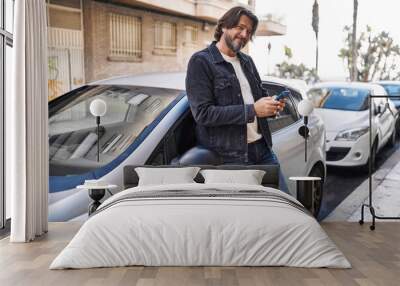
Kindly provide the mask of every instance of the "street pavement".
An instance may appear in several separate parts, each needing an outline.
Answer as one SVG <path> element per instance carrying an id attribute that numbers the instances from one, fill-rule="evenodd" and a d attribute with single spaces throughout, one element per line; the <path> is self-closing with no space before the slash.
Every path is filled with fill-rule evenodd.
<path id="1" fill-rule="evenodd" d="M 372 186 L 372 205 L 374 206 L 376 215 L 383 216 L 400 217 L 400 148 L 398 148 L 379 168 L 373 175 Z M 369 195 L 369 183 L 368 178 L 362 183 L 327 216 L 323 221 L 351 221 L 349 222 L 359 221 L 361 217 L 361 206 L 363 203 L 368 204 L 369 200 L 368 193 Z M 369 209 L 365 208 L 364 215 L 364 221 L 371 221 L 371 217 Z"/>

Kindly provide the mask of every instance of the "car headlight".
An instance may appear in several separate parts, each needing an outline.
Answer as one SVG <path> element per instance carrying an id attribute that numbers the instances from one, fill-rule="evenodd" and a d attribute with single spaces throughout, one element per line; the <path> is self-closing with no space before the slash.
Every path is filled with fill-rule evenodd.
<path id="1" fill-rule="evenodd" d="M 362 128 L 361 128 L 346 130 L 339 132 L 335 138 L 335 140 L 340 141 L 354 141 L 358 139 L 360 137 L 365 134 L 369 131 L 369 127 L 364 127 Z"/>

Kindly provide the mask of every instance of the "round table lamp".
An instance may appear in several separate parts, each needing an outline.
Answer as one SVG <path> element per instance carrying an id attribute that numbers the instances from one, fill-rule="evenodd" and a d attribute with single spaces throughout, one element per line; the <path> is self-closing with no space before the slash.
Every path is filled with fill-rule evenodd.
<path id="1" fill-rule="evenodd" d="M 309 130 L 307 126 L 308 124 L 308 118 L 309 114 L 311 114 L 314 108 L 312 103 L 311 101 L 307 99 L 303 99 L 298 105 L 298 111 L 300 115 L 304 117 L 304 126 L 302 126 L 299 130 L 299 134 L 305 138 L 305 162 L 307 162 L 307 139 L 309 135 Z"/>
<path id="2" fill-rule="evenodd" d="M 105 101 L 101 99 L 94 99 L 90 104 L 90 111 L 92 115 L 96 117 L 97 131 L 97 162 L 99 162 L 99 155 L 100 145 L 99 147 L 100 136 L 99 132 L 100 126 L 100 117 L 104 116 L 107 110 L 107 105 Z"/>

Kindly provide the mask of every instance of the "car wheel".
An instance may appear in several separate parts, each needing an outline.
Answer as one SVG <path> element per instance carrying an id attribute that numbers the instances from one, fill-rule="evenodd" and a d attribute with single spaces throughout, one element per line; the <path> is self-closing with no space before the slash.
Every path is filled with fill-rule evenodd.
<path id="1" fill-rule="evenodd" d="M 392 134 L 388 142 L 388 146 L 392 148 L 395 147 L 396 141 L 396 130 L 397 129 L 393 130 Z"/>
<path id="2" fill-rule="evenodd" d="M 371 158 L 368 159 L 367 163 L 363 166 L 363 170 L 365 173 L 369 173 L 369 162 L 371 159 L 372 165 L 372 172 L 374 172 L 376 167 L 376 163 L 377 147 L 377 141 L 375 141 L 373 145 L 372 150 Z"/>
<path id="3" fill-rule="evenodd" d="M 320 183 L 316 190 L 314 194 L 314 203 L 313 201 L 314 209 L 314 217 L 317 217 L 321 208 L 323 193 L 324 177 L 324 173 L 323 169 L 319 166 L 314 166 L 309 175 L 309 176 L 314 177 L 320 177 L 321 179 Z"/>

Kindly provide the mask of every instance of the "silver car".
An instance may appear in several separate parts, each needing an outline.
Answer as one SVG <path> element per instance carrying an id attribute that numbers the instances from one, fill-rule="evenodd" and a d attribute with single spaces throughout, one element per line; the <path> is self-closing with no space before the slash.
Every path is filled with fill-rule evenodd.
<path id="1" fill-rule="evenodd" d="M 119 77 L 92 83 L 74 90 L 49 103 L 50 188 L 49 201 L 49 220 L 54 221 L 69 220 L 86 213 L 89 200 L 86 192 L 79 191 L 75 187 L 88 179 L 101 179 L 109 183 L 122 186 L 123 165 L 143 164 L 160 165 L 171 164 L 196 145 L 194 130 L 195 125 L 185 92 L 185 73 L 162 73 Z M 295 195 L 295 184 L 287 178 L 291 176 L 318 176 L 324 179 L 326 174 L 325 157 L 325 131 L 323 123 L 318 116 L 311 115 L 309 121 L 310 132 L 307 162 L 304 156 L 304 138 L 299 135 L 299 129 L 303 124 L 303 120 L 297 111 L 297 105 L 305 95 L 295 87 L 274 81 L 269 79 L 263 83 L 271 96 L 287 88 L 292 93 L 279 117 L 269 119 L 269 124 L 273 134 L 274 150 L 278 157 L 291 194 Z M 96 121 L 89 111 L 89 104 L 96 98 L 102 98 L 107 104 L 107 112 L 101 119 L 98 146 L 97 142 Z M 316 210 L 321 205 L 322 190 L 319 191 L 315 199 Z M 101 153 L 97 162 L 97 152 Z"/>

